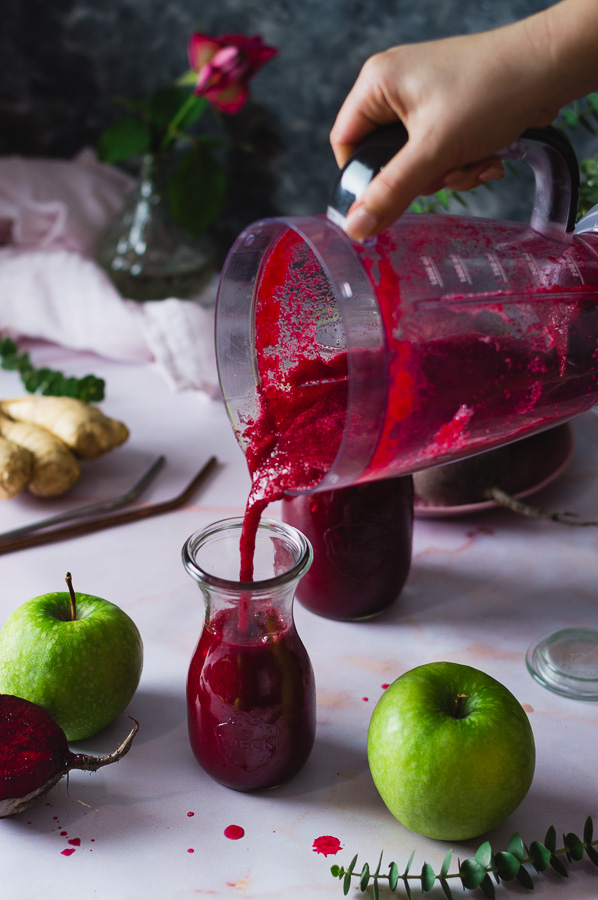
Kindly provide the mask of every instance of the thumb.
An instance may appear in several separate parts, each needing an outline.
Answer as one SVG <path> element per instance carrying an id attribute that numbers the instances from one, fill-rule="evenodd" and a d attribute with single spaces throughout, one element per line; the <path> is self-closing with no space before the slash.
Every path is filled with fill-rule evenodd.
<path id="1" fill-rule="evenodd" d="M 445 173 L 438 164 L 437 160 L 423 155 L 420 148 L 410 139 L 407 143 L 372 180 L 362 196 L 352 206 L 347 216 L 344 227 L 347 234 L 356 241 L 362 241 L 380 232 L 398 218 L 420 194 L 439 189 L 442 185 L 442 178 Z"/>

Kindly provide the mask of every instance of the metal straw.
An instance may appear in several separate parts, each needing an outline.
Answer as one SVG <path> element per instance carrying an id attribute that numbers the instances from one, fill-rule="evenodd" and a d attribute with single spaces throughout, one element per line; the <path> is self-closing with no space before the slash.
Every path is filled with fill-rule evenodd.
<path id="1" fill-rule="evenodd" d="M 169 500 L 146 506 L 107 515 L 39 533 L 30 534 L 0 543 L 0 555 L 17 550 L 70 538 L 168 512 L 182 506 L 187 500 L 191 498 L 197 488 L 203 483 L 217 463 L 216 457 L 212 456 L 199 471 L 180 494 Z"/>
<path id="2" fill-rule="evenodd" d="M 41 530 L 45 528 L 106 511 L 112 510 L 128 504 L 138 497 L 149 484 L 165 462 L 165 458 L 162 454 L 152 464 L 149 468 L 131 489 L 118 497 L 108 499 L 71 510 L 0 534 L 0 543 L 8 539 Z"/>

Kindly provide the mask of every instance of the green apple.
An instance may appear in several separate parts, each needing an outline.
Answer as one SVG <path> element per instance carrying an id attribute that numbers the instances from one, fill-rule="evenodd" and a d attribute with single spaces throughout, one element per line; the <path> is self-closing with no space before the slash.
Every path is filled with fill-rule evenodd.
<path id="1" fill-rule="evenodd" d="M 128 705 L 139 683 L 143 660 L 143 645 L 138 629 L 130 617 L 115 604 L 95 596 L 73 591 L 69 573 L 67 577 L 69 592 L 48 593 L 25 602 L 11 614 L 0 631 L 0 693 L 15 695 L 42 706 L 61 726 L 69 741 L 87 738 L 109 724 Z"/>
<path id="2" fill-rule="evenodd" d="M 520 703 L 506 687 L 486 673 L 472 667 L 448 662 L 437 662 L 417 667 L 403 674 L 387 688 L 373 711 L 368 732 L 368 759 L 373 780 L 388 809 L 402 824 L 413 831 L 435 839 L 453 841 L 477 837 L 503 821 L 523 800 L 532 782 L 535 766 L 535 743 L 529 720 Z"/>

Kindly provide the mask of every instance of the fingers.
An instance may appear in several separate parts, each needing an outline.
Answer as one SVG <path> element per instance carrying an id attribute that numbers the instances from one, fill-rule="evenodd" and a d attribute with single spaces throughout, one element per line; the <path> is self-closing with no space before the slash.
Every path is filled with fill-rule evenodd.
<path id="1" fill-rule="evenodd" d="M 433 158 L 427 164 L 417 153 L 417 147 L 407 144 L 373 180 L 363 195 L 351 208 L 345 222 L 345 231 L 352 239 L 360 242 L 379 233 L 400 217 L 418 196 L 434 193 L 444 187 L 459 191 L 471 190 L 491 180 L 502 178 L 506 171 L 499 157 L 489 157 L 470 165 L 444 172 Z"/>
<path id="2" fill-rule="evenodd" d="M 330 141 L 337 164 L 342 168 L 355 149 L 356 145 L 367 135 L 377 127 L 397 120 L 397 112 L 389 104 L 381 85 L 383 79 L 378 75 L 383 62 L 384 54 L 377 54 L 366 61 L 353 87 L 342 104 L 330 133 Z"/>
<path id="3" fill-rule="evenodd" d="M 465 167 L 453 170 L 445 175 L 442 182 L 443 187 L 459 191 L 464 191 L 471 190 L 491 180 L 498 179 L 504 177 L 505 171 L 503 164 L 498 157 L 489 157 L 484 160 Z"/>
<path id="4" fill-rule="evenodd" d="M 350 209 L 345 222 L 344 228 L 347 234 L 356 241 L 362 241 L 377 234 L 398 218 L 408 207 L 418 195 L 436 189 L 429 187 L 435 184 L 443 173 L 438 171 L 433 159 L 428 159 L 419 153 L 417 145 L 410 140 L 390 161 L 370 183 L 363 195 Z"/>

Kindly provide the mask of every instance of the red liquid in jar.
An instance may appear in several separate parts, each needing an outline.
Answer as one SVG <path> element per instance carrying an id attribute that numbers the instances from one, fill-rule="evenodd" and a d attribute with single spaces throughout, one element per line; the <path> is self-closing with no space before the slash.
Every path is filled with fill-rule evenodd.
<path id="1" fill-rule="evenodd" d="M 298 585 L 296 597 L 305 607 L 318 614 L 337 619 L 361 619 L 380 613 L 397 599 L 406 581 L 411 566 L 413 521 L 413 481 L 410 476 L 353 486 L 333 491 L 312 493 L 282 499 L 282 519 L 297 528 L 310 540 L 314 553 L 313 563 Z"/>
<path id="2" fill-rule="evenodd" d="M 293 625 L 283 626 L 276 609 L 265 610 L 250 619 L 246 633 L 239 634 L 237 609 L 219 612 L 205 625 L 190 665 L 187 684 L 188 727 L 192 749 L 199 763 L 210 776 L 228 787 L 245 791 L 274 787 L 292 777 L 305 764 L 314 743 L 316 722 L 315 691 L 313 672 L 307 653 Z"/>

